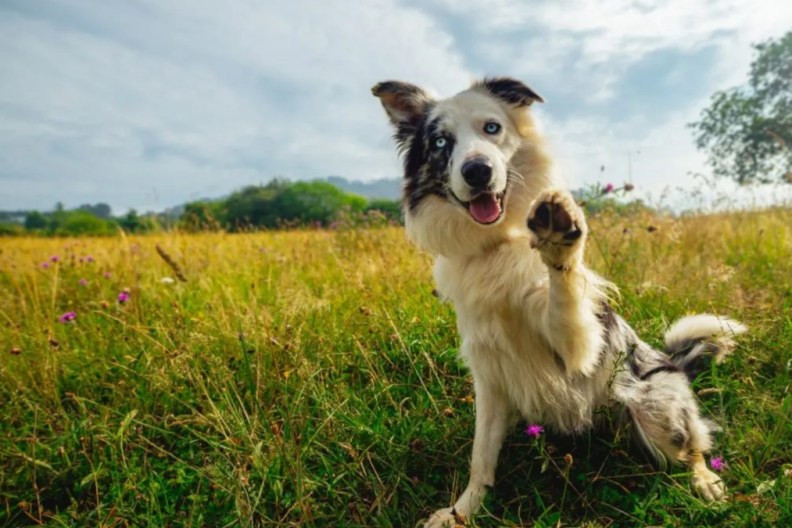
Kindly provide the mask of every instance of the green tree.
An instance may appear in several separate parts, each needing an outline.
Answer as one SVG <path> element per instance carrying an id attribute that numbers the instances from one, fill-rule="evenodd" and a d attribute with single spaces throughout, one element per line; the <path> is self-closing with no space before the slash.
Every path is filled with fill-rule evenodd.
<path id="1" fill-rule="evenodd" d="M 26 215 L 25 219 L 24 226 L 26 230 L 40 230 L 45 229 L 48 225 L 48 221 L 46 217 L 40 212 L 36 211 L 32 211 Z"/>
<path id="2" fill-rule="evenodd" d="M 224 225 L 233 230 L 241 230 L 252 227 L 276 227 L 281 214 L 274 203 L 276 196 L 281 193 L 288 184 L 278 180 L 274 180 L 265 186 L 248 186 L 230 195 L 220 206 L 220 217 Z"/>
<path id="3" fill-rule="evenodd" d="M 193 202 L 185 205 L 185 208 L 179 220 L 179 228 L 189 232 L 208 231 L 215 231 L 220 229 L 220 225 L 210 204 L 203 202 Z"/>
<path id="4" fill-rule="evenodd" d="M 92 214 L 86 211 L 75 210 L 73 211 L 62 211 L 58 217 L 58 223 L 55 227 L 54 234 L 58 235 L 77 236 L 85 235 L 92 236 L 103 236 L 112 235 L 117 232 L 117 227 L 113 222 L 99 218 Z"/>
<path id="5" fill-rule="evenodd" d="M 710 164 L 716 175 L 735 179 L 739 183 L 759 182 L 764 183 L 781 180 L 792 183 L 792 30 L 777 40 L 771 40 L 755 45 L 756 55 L 751 65 L 748 85 L 718 92 L 713 95 L 709 107 L 703 110 L 701 120 L 687 125 L 695 131 L 696 146 L 708 154 Z"/>
<path id="6" fill-rule="evenodd" d="M 94 205 L 86 204 L 81 205 L 78 209 L 84 211 L 88 212 L 100 218 L 105 219 L 110 219 L 112 216 L 112 209 L 108 204 L 104 203 L 98 203 Z"/>
<path id="7" fill-rule="evenodd" d="M 125 231 L 132 233 L 139 233 L 151 231 L 157 229 L 157 221 L 150 214 L 143 216 L 139 215 L 135 209 L 130 209 L 126 214 L 116 219 L 117 224 Z"/>
<path id="8" fill-rule="evenodd" d="M 274 205 L 280 216 L 280 221 L 287 223 L 295 222 L 300 223 L 320 222 L 324 224 L 330 223 L 343 209 L 354 213 L 363 212 L 367 201 L 359 196 L 345 193 L 330 183 L 319 181 L 311 182 L 298 182 L 290 185 L 277 195 L 274 201 Z"/>
<path id="9" fill-rule="evenodd" d="M 397 221 L 401 220 L 402 211 L 401 202 L 398 200 L 375 199 L 370 201 L 365 207 L 365 211 L 373 211 L 371 210 L 379 211 L 385 215 L 390 220 Z"/>

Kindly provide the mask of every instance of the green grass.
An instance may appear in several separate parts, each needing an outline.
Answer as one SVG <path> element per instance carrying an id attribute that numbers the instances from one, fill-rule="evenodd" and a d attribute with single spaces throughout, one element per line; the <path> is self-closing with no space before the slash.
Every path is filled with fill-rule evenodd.
<path id="1" fill-rule="evenodd" d="M 6 239 L 0 251 L 0 526 L 377 526 L 412 527 L 437 508 L 450 504 L 466 483 L 474 418 L 470 377 L 455 359 L 458 345 L 453 309 L 432 296 L 431 261 L 409 246 L 398 228 L 363 230 L 277 232 L 245 235 L 175 235 L 106 239 Z M 546 436 L 535 442 L 514 429 L 503 449 L 495 485 L 475 526 L 792 526 L 792 440 L 790 374 L 792 367 L 792 210 L 777 210 L 680 219 L 600 216 L 594 220 L 587 260 L 622 289 L 619 310 L 649 342 L 658 344 L 667 323 L 689 312 L 711 311 L 743 320 L 752 328 L 732 358 L 696 380 L 703 407 L 724 426 L 715 453 L 726 457 L 730 501 L 709 507 L 692 494 L 685 468 L 656 471 L 614 416 L 609 428 L 576 437 Z M 154 249 L 157 243 L 182 267 L 188 282 L 161 283 L 175 274 Z M 61 325 L 59 315 L 75 310 L 77 321 Z M 115 298 L 126 287 L 132 295 L 123 306 Z M 44 270 L 39 265 L 53 254 L 61 260 Z M 96 262 L 79 262 L 89 254 Z"/>

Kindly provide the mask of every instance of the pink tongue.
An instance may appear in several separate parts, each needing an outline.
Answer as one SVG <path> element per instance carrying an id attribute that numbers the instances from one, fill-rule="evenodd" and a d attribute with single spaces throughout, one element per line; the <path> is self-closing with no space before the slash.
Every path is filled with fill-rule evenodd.
<path id="1" fill-rule="evenodd" d="M 498 219 L 501 213 L 501 206 L 493 193 L 483 193 L 471 201 L 469 205 L 469 211 L 472 217 L 478 222 L 484 224 L 492 223 Z"/>

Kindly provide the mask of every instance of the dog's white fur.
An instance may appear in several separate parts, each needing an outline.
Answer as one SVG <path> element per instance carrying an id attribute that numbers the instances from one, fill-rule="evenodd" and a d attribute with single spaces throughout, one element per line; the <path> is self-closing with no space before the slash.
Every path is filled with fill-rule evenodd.
<path id="1" fill-rule="evenodd" d="M 460 165 L 473 155 L 484 155 L 492 162 L 494 191 L 506 191 L 504 215 L 493 225 L 477 224 L 462 204 L 434 194 L 425 198 L 415 208 L 406 210 L 406 228 L 409 238 L 436 257 L 434 275 L 440 295 L 454 303 L 462 342 L 460 352 L 474 379 L 476 420 L 469 485 L 451 508 L 439 509 L 424 526 L 429 527 L 452 526 L 477 511 L 489 485 L 493 486 L 498 455 L 505 436 L 518 416 L 561 432 L 579 432 L 592 425 L 595 408 L 619 403 L 631 412 L 640 436 L 659 458 L 687 462 L 693 470 L 694 485 L 707 499 L 718 499 L 725 493 L 721 479 L 706 468 L 702 454 L 710 448 L 711 424 L 701 417 L 686 377 L 682 372 L 658 372 L 643 380 L 622 365 L 631 343 L 636 347 L 636 369 L 666 361 L 665 356 L 644 344 L 621 318 L 615 315 L 613 331 L 604 332 L 600 313 L 614 287 L 586 267 L 582 259 L 587 230 L 583 213 L 568 193 L 559 190 L 527 106 L 508 105 L 478 85 L 431 107 L 430 117 L 442 116 L 444 125 L 457 140 L 450 161 L 449 186 L 461 200 L 469 199 L 470 192 L 459 172 Z M 665 335 L 669 345 L 697 338 L 721 340 L 717 354 L 724 355 L 731 347 L 730 337 L 746 330 L 736 322 L 701 314 L 678 322 Z M 535 218 L 540 205 L 565 211 L 581 235 L 569 244 L 562 230 L 536 228 L 533 232 L 526 227 L 526 219 Z M 494 118 L 504 126 L 500 139 L 481 134 L 481 123 Z M 669 428 L 675 424 L 688 435 L 682 440 L 672 437 Z"/>

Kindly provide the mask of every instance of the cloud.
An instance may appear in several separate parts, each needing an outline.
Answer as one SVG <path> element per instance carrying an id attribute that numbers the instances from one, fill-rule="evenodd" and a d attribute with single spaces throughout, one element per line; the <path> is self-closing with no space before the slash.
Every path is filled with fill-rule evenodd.
<path id="1" fill-rule="evenodd" d="M 383 112 L 368 90 L 377 80 L 399 76 L 447 89 L 466 84 L 469 78 L 453 48 L 452 41 L 423 13 L 385 1 L 359 4 L 292 2 L 274 12 L 262 4 L 242 3 L 229 10 L 214 2 L 185 2 L 99 3 L 74 1 L 31 4 L 18 2 L 0 9 L 0 54 L 6 79 L 0 88 L 0 156 L 5 164 L 0 176 L 4 187 L 18 189 L 0 205 L 46 207 L 60 197 L 74 205 L 83 201 L 109 200 L 117 207 L 160 208 L 193 197 L 229 192 L 232 187 L 266 180 L 275 175 L 302 178 L 339 174 L 359 179 L 399 175 Z M 22 192 L 24 181 L 52 184 L 51 192 Z"/>
<path id="2" fill-rule="evenodd" d="M 526 80 L 549 100 L 541 112 L 558 159 L 557 166 L 575 183 L 587 183 L 608 175 L 616 178 L 629 150 L 642 150 L 635 164 L 635 176 L 685 182 L 686 173 L 704 168 L 683 123 L 693 120 L 711 92 L 743 81 L 751 56 L 749 43 L 782 33 L 790 24 L 790 7 L 766 0 L 754 3 L 670 0 L 666 2 L 609 0 L 522 3 L 504 0 L 478 0 L 474 2 L 386 0 L 353 3 L 298 0 L 277 5 L 241 0 L 225 4 L 207 0 L 171 1 L 6 0 L 0 7 L 0 59 L 3 65 L 0 102 L 0 208 L 49 207 L 59 199 L 69 206 L 105 200 L 120 212 L 128 207 L 161 209 L 188 199 L 221 195 L 245 184 L 263 182 L 274 176 L 309 178 L 337 174 L 363 180 L 397 176 L 400 170 L 384 114 L 368 89 L 377 81 L 392 78 L 411 81 L 448 96 L 466 87 L 471 79 L 484 74 L 513 75 Z M 614 172 L 598 173 L 601 163 Z"/>

